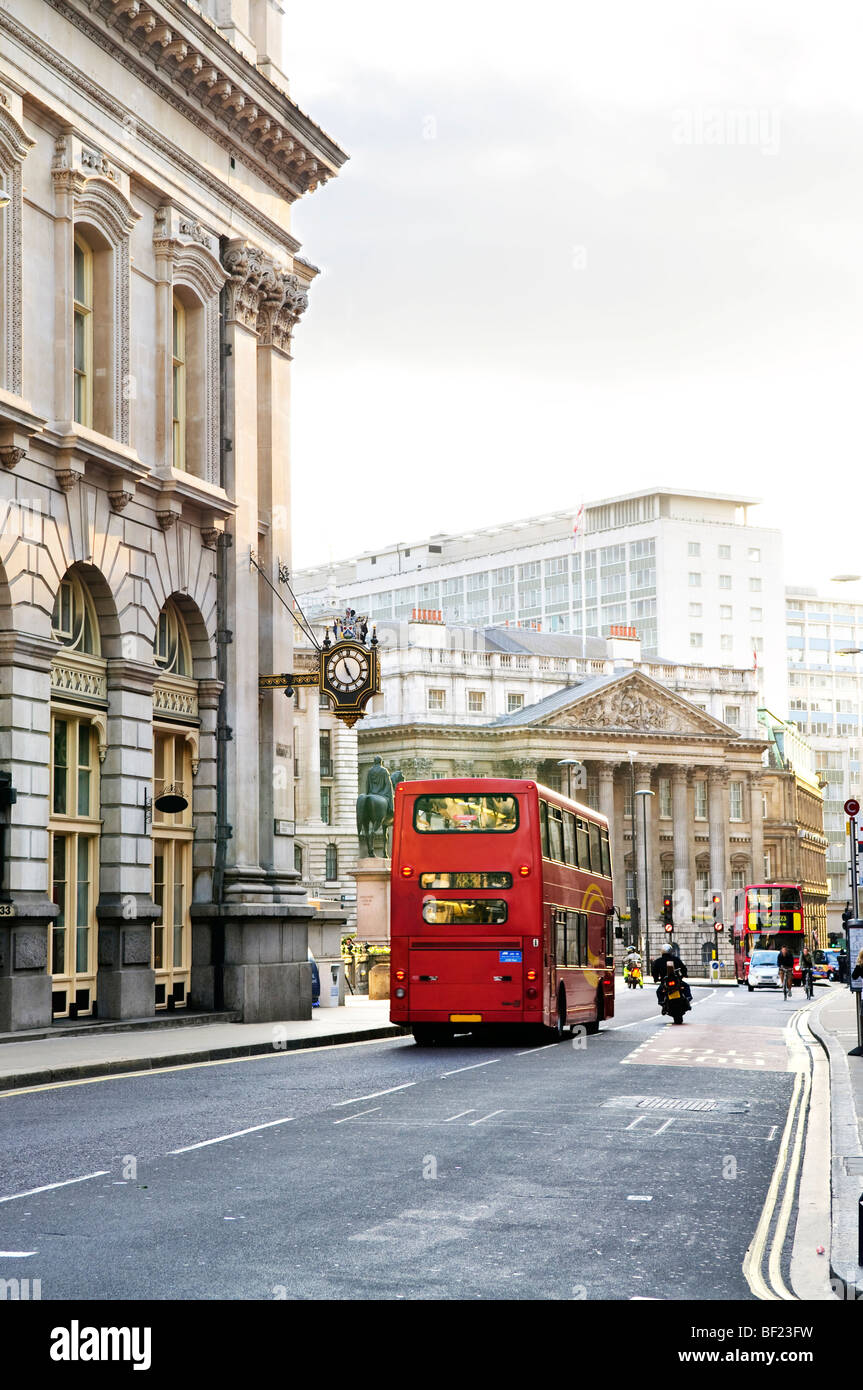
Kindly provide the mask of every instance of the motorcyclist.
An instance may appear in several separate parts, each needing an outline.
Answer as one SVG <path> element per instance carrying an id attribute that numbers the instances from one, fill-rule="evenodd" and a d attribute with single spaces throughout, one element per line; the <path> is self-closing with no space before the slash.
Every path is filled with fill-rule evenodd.
<path id="1" fill-rule="evenodd" d="M 642 963 L 641 955 L 635 947 L 630 946 L 627 950 L 623 965 L 624 982 L 643 988 Z"/>
<path id="2" fill-rule="evenodd" d="M 684 962 L 674 954 L 673 947 L 669 944 L 664 947 L 662 954 L 651 963 L 651 972 L 654 980 L 657 984 L 657 1001 L 662 1005 L 664 1010 L 663 999 L 665 988 L 665 981 L 669 970 L 674 970 L 680 976 L 684 995 L 688 1002 L 691 1002 L 691 990 L 685 978 L 688 972 Z"/>

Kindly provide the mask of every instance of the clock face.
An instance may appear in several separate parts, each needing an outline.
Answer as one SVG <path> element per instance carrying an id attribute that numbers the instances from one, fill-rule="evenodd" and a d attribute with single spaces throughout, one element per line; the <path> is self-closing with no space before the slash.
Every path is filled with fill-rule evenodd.
<path id="1" fill-rule="evenodd" d="M 325 667 L 327 682 L 331 689 L 338 694 L 354 694 L 367 684 L 370 670 L 368 653 L 360 646 L 342 646 L 327 658 Z"/>

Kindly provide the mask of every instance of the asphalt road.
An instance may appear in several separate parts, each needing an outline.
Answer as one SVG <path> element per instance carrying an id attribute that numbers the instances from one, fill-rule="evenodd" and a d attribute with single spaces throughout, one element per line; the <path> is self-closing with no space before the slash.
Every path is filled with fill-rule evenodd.
<path id="1" fill-rule="evenodd" d="M 681 1029 L 659 1018 L 653 993 L 618 990 L 617 1015 L 595 1035 L 548 1045 L 544 1039 L 464 1040 L 425 1050 L 406 1038 L 284 1054 L 0 1096 L 0 1278 L 40 1278 L 43 1299 L 631 1299 L 752 1299 L 741 1267 L 767 1195 L 792 1089 L 782 1028 L 802 1000 L 730 989 L 695 989 L 696 1006 Z"/>

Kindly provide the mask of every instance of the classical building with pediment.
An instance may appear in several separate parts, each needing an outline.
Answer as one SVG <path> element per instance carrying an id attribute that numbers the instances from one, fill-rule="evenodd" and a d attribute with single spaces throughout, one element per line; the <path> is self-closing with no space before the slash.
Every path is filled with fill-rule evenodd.
<path id="1" fill-rule="evenodd" d="M 662 898 L 672 896 L 676 939 L 689 966 L 700 969 L 716 946 L 727 974 L 732 966 L 730 915 L 734 888 L 800 869 L 787 846 L 798 838 L 796 822 L 790 834 L 786 817 L 796 815 L 795 792 L 775 788 L 797 782 L 793 769 L 768 764 L 768 738 L 758 720 L 757 693 L 750 671 L 642 661 L 632 632 L 584 650 L 576 639 L 509 629 L 488 629 L 471 637 L 433 623 L 413 623 L 387 647 L 384 628 L 383 707 L 359 728 L 360 776 L 376 754 L 407 778 L 503 775 L 531 778 L 582 800 L 607 816 L 611 827 L 615 903 L 621 914 L 620 949 L 629 936 L 628 909 L 633 898 L 647 905 L 651 952 L 663 945 Z M 808 863 L 804 886 L 811 922 L 819 924 L 822 945 L 826 890 L 823 835 L 817 827 L 817 784 L 804 814 L 815 863 Z M 714 932 L 713 895 L 720 894 L 724 931 Z"/>
<path id="2" fill-rule="evenodd" d="M 124 1019 L 173 1010 L 225 1008 L 248 1022 L 312 1016 L 307 932 L 320 924 L 294 861 L 293 707 L 278 694 L 260 698 L 259 673 L 292 669 L 293 627 L 276 586 L 290 563 L 290 374 L 297 331 L 317 274 L 291 230 L 292 206 L 335 177 L 347 156 L 288 93 L 284 13 L 268 0 L 3 0 L 0 10 L 0 842 L 0 1033 L 72 1018 Z"/>

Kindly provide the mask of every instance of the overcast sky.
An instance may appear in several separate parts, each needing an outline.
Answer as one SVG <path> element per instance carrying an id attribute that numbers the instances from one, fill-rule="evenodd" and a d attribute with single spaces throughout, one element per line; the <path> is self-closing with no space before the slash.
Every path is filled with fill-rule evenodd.
<path id="1" fill-rule="evenodd" d="M 389 543 L 514 519 L 653 484 L 763 497 L 753 519 L 785 530 L 787 582 L 822 583 L 838 572 L 863 572 L 861 456 L 863 153 L 863 12 L 853 2 L 780 0 L 594 0 L 590 3 L 371 0 L 305 4 L 287 0 L 288 66 L 294 98 L 351 156 L 338 178 L 296 206 L 293 227 L 309 259 L 322 268 L 294 347 L 294 563 L 297 568 Z"/>

